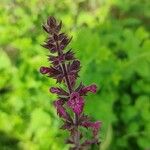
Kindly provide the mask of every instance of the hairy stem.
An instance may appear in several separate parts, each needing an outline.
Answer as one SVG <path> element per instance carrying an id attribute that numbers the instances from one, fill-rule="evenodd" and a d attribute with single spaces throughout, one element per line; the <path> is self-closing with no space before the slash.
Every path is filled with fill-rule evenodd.
<path id="1" fill-rule="evenodd" d="M 77 131 L 75 139 L 76 143 L 77 150 L 78 150 L 79 146 L 79 135 L 78 122 L 78 115 L 76 113 L 74 116 L 75 126 L 76 124 L 76 133 Z"/>
<path id="2" fill-rule="evenodd" d="M 79 137 L 78 124 L 78 116 L 75 112 L 74 115 L 74 123 L 76 127 L 76 134 L 74 138 L 76 146 L 75 144 L 75 147 L 77 147 L 77 150 L 78 150 L 79 146 Z M 66 73 L 65 78 L 68 89 L 71 95 L 72 89 L 69 78 L 68 77 L 65 64 L 63 62 L 62 66 L 63 72 Z"/>
<path id="3" fill-rule="evenodd" d="M 62 63 L 62 68 L 64 73 L 67 86 L 70 94 L 71 94 L 72 90 L 71 84 L 68 76 L 66 67 L 65 63 Z"/>
<path id="4" fill-rule="evenodd" d="M 78 122 L 78 116 L 75 112 L 74 114 L 74 123 L 76 127 L 76 134 L 74 138 L 75 142 L 75 147 L 77 147 L 77 149 L 76 150 L 80 149 L 79 148 L 80 143 L 79 142 L 79 137 Z M 69 77 L 68 78 L 67 69 L 65 63 L 63 63 L 61 64 L 64 75 L 65 76 L 66 84 L 68 88 L 70 95 L 72 93 L 72 89 Z M 58 51 L 58 52 L 59 57 L 61 54 L 59 46 L 59 44 L 56 40 L 56 44 Z"/>

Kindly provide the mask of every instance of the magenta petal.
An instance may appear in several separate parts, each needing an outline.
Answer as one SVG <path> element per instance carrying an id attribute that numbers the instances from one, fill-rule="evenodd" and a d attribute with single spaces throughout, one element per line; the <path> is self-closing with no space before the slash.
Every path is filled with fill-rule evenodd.
<path id="1" fill-rule="evenodd" d="M 57 100 L 53 102 L 55 107 L 58 107 L 60 104 L 61 106 L 65 103 L 64 102 L 62 99 L 58 99 L 60 100 Z"/>
<path id="2" fill-rule="evenodd" d="M 63 100 L 59 99 L 61 100 L 54 101 L 54 106 L 55 106 L 57 110 L 57 115 L 58 113 L 59 117 L 61 117 L 65 119 L 68 119 L 68 115 L 69 116 L 67 112 L 66 113 L 66 109 L 62 106 L 64 104 Z"/>
<path id="3" fill-rule="evenodd" d="M 83 87 L 80 91 L 81 96 L 82 95 L 85 95 L 89 92 L 96 93 L 97 89 L 97 86 L 95 84 L 91 84 L 93 85 Z"/>
<path id="4" fill-rule="evenodd" d="M 56 93 L 56 94 L 60 92 L 60 89 L 59 88 L 51 87 L 50 90 L 51 93 Z"/>
<path id="5" fill-rule="evenodd" d="M 86 121 L 88 122 L 83 122 L 81 125 L 87 128 L 92 128 L 93 134 L 94 137 L 98 135 L 99 130 L 101 126 L 101 122 L 99 121 L 94 122 Z"/>
<path id="6" fill-rule="evenodd" d="M 68 116 L 64 107 L 63 106 L 59 106 L 58 108 L 57 106 L 57 112 L 59 116 L 65 119 L 67 119 Z"/>
<path id="7" fill-rule="evenodd" d="M 52 93 L 53 93 L 63 96 L 68 96 L 70 94 L 68 93 L 64 90 L 62 88 L 52 87 L 48 90 Z"/>
<path id="8" fill-rule="evenodd" d="M 67 103 L 70 108 L 77 114 L 80 115 L 81 114 L 83 110 L 84 102 L 83 98 L 80 96 L 78 92 L 73 92 L 72 94 L 71 92 L 70 98 Z"/>
<path id="9" fill-rule="evenodd" d="M 97 87 L 94 83 L 93 85 L 89 86 L 87 89 L 91 92 L 96 93 L 97 89 Z"/>
<path id="10" fill-rule="evenodd" d="M 40 69 L 40 71 L 42 74 L 46 74 L 50 72 L 50 68 L 48 67 L 43 67 L 43 65 Z"/>
<path id="11" fill-rule="evenodd" d="M 93 130 L 93 134 L 94 136 L 98 135 L 99 130 L 101 126 L 101 122 L 99 121 L 96 122 L 92 124 L 94 125 L 92 126 Z"/>

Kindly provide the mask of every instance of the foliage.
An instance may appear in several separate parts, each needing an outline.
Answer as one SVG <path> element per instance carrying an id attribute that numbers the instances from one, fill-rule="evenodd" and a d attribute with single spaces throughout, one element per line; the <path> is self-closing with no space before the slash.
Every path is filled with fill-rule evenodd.
<path id="1" fill-rule="evenodd" d="M 132 1 L 108 0 L 104 1 L 94 0 L 79 0 L 75 1 L 71 0 L 53 0 L 49 1 L 45 0 L 33 0 L 29 1 L 17 0 L 1 0 L 0 11 L 0 90 L 0 149 L 5 149 L 38 150 L 47 149 L 56 150 L 66 150 L 63 140 L 67 135 L 63 132 L 59 130 L 60 123 L 51 104 L 55 97 L 47 92 L 48 87 L 54 85 L 55 81 L 51 79 L 46 79 L 38 74 L 38 69 L 44 62 L 47 63 L 44 59 L 46 53 L 40 45 L 44 41 L 44 36 L 42 32 L 41 24 L 48 15 L 53 15 L 65 22 L 66 30 L 70 30 L 74 38 L 73 42 L 71 46 L 77 51 L 78 56 L 81 60 L 81 64 L 85 64 L 81 70 L 80 77 L 88 84 L 92 82 L 98 82 L 99 90 L 96 96 L 88 96 L 86 111 L 89 114 L 94 114 L 94 119 L 99 119 L 103 122 L 103 126 L 101 130 L 101 150 L 126 150 L 135 150 L 150 149 L 150 98 L 150 42 L 149 36 L 150 26 L 149 17 L 150 4 L 148 0 L 136 0 Z"/>

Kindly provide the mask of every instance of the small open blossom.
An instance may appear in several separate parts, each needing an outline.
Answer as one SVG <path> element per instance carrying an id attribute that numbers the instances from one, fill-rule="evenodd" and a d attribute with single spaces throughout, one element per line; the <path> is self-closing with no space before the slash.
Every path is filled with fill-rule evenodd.
<path id="1" fill-rule="evenodd" d="M 87 92 L 96 93 L 98 87 L 94 84 L 86 86 L 81 82 L 78 86 L 76 81 L 79 76 L 78 74 L 81 68 L 80 61 L 76 58 L 72 49 L 70 49 L 65 52 L 66 47 L 70 42 L 72 38 L 69 38 L 66 33 L 61 32 L 62 22 L 58 22 L 54 17 L 49 17 L 46 22 L 43 26 L 44 31 L 49 35 L 42 46 L 47 49 L 50 53 L 48 56 L 48 61 L 50 61 L 50 65 L 45 67 L 45 66 L 40 67 L 40 72 L 56 80 L 56 84 L 57 83 L 65 85 L 63 86 L 52 87 L 48 90 L 52 93 L 57 94 L 58 100 L 54 101 L 53 104 L 57 111 L 58 116 L 63 120 L 63 124 L 60 128 L 70 132 L 70 137 L 66 141 L 66 143 L 71 144 L 70 150 L 84 150 L 90 148 L 90 145 L 99 144 L 99 138 L 98 140 L 99 130 L 101 127 L 101 122 L 97 121 L 95 122 L 91 122 L 90 117 L 84 114 L 85 96 L 89 93 Z M 91 139 L 87 139 L 86 135 L 83 134 L 79 127 L 84 128 L 91 128 L 93 135 Z M 74 113 L 74 115 L 71 114 Z"/>
<path id="2" fill-rule="evenodd" d="M 72 108 L 72 109 L 76 114 L 80 115 L 81 114 L 83 110 L 84 102 L 83 98 L 78 94 L 80 93 L 74 92 L 72 94 L 71 92 L 70 98 L 67 103 L 70 108 Z"/>

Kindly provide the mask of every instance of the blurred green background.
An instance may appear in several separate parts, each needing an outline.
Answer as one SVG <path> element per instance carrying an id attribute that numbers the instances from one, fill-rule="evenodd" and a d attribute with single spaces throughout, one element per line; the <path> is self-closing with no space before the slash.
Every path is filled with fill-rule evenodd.
<path id="1" fill-rule="evenodd" d="M 73 35 L 73 40 L 69 47 L 73 48 L 76 55 L 81 61 L 82 67 L 80 74 L 81 80 L 87 85 L 94 82 L 98 85 L 100 89 L 96 95 L 89 95 L 86 100 L 86 104 L 85 112 L 91 116 L 96 120 L 101 120 L 103 124 L 100 134 L 102 145 L 96 149 L 105 150 L 150 150 L 150 33 L 150 0 L 54 0 L 0 0 L 0 150 L 67 150 L 68 148 L 64 143 L 64 139 L 68 136 L 66 132 L 59 130 L 61 123 L 51 102 L 57 98 L 48 92 L 49 87 L 55 85 L 55 81 L 39 74 L 39 66 L 48 64 L 46 56 L 49 52 L 40 46 L 43 42 L 46 36 L 42 29 L 41 25 L 45 22 L 48 16 L 51 15 L 63 21 L 64 25 L 63 30 L 68 32 L 69 35 Z"/>

